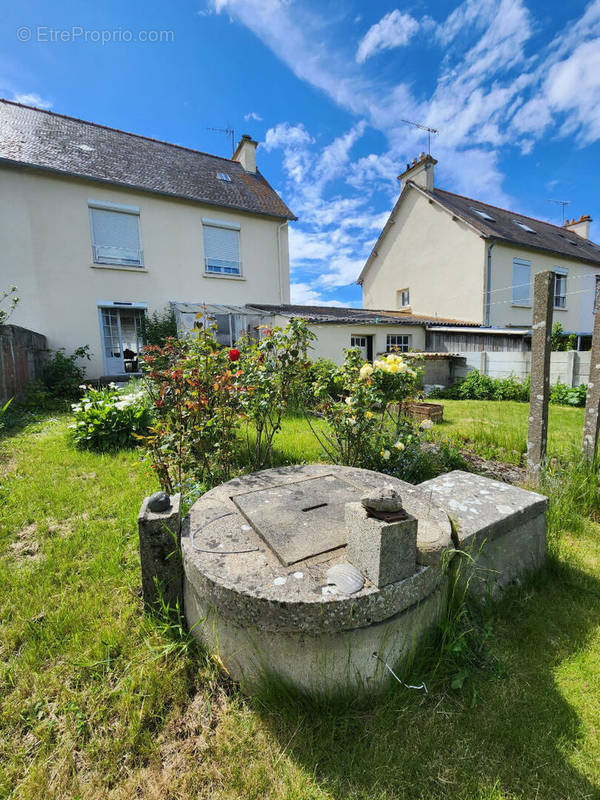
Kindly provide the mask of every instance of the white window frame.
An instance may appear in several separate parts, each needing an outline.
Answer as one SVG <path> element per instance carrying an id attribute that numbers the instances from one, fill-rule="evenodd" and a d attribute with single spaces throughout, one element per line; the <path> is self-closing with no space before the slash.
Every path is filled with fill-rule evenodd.
<path id="1" fill-rule="evenodd" d="M 567 310 L 567 302 L 568 270 L 564 268 L 555 267 L 554 270 L 555 275 L 553 291 L 553 308 L 556 310 Z M 562 293 L 559 295 L 557 291 L 559 280 L 562 285 Z M 563 302 L 557 303 L 557 299 Z"/>
<path id="2" fill-rule="evenodd" d="M 515 306 L 528 308 L 531 307 L 531 263 L 529 260 L 513 257 L 512 274 L 512 305 Z M 525 283 L 522 279 L 515 278 L 515 268 L 528 268 L 527 293 L 527 300 L 520 296 L 520 291 L 515 291 L 524 289 Z"/>
<path id="3" fill-rule="evenodd" d="M 229 223 L 225 221 L 206 218 L 202 218 L 203 236 L 204 264 L 204 276 L 234 279 L 238 279 L 243 278 L 242 261 L 242 246 L 241 225 L 234 223 Z M 238 233 L 238 250 L 239 258 L 237 271 L 231 271 L 227 272 L 223 271 L 228 268 L 223 266 L 222 270 L 217 268 L 209 269 L 208 259 L 206 255 L 205 238 L 205 227 L 219 228 L 234 231 Z"/>
<path id="4" fill-rule="evenodd" d="M 139 207 L 132 206 L 116 203 L 92 200 L 88 200 L 88 209 L 90 225 L 90 231 L 92 250 L 92 259 L 94 264 L 99 265 L 115 265 L 133 269 L 144 268 L 144 260 L 142 244 L 140 218 L 140 211 Z M 93 213 L 94 210 L 108 211 L 113 212 L 127 214 L 137 217 L 138 247 L 139 258 L 137 263 L 130 259 L 121 259 L 113 257 L 107 257 L 98 255 L 98 246 L 95 240 Z"/>
<path id="5" fill-rule="evenodd" d="M 386 334 L 386 352 L 409 352 L 412 345 L 412 334 Z M 400 340 L 404 340 L 400 342 L 394 342 L 391 340 Z"/>
<path id="6" fill-rule="evenodd" d="M 397 290 L 397 307 L 402 308 L 410 306 L 410 293 L 409 288 L 405 288 L 401 290 Z"/>

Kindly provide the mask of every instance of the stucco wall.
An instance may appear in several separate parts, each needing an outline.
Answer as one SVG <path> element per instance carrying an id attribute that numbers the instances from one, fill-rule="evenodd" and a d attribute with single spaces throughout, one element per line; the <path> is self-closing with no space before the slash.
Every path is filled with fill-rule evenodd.
<path id="1" fill-rule="evenodd" d="M 85 344 L 90 346 L 93 360 L 88 365 L 88 377 L 96 377 L 104 373 L 98 313 L 98 301 L 120 301 L 147 303 L 149 311 L 163 308 L 170 300 L 232 304 L 289 302 L 289 273 L 287 227 L 278 220 L 132 191 L 46 174 L 0 167 L 0 288 L 17 284 L 21 301 L 10 321 L 38 331 L 46 335 L 49 348 L 65 347 L 68 351 Z M 140 208 L 141 243 L 144 255 L 144 270 L 93 265 L 88 204 L 89 200 L 119 203 Z M 239 224 L 243 279 L 204 276 L 202 217 Z"/>
<path id="2" fill-rule="evenodd" d="M 591 334 L 593 326 L 593 306 L 595 283 L 595 276 L 600 273 L 600 266 L 595 267 L 570 259 L 506 244 L 496 243 L 492 251 L 492 259 L 490 305 L 490 325 L 495 326 L 530 326 L 532 321 L 532 307 L 520 307 L 512 305 L 513 258 L 528 259 L 531 263 L 531 274 L 530 301 L 533 302 L 533 279 L 535 274 L 542 271 L 560 268 L 568 270 L 567 285 L 567 309 L 554 309 L 553 318 L 561 323 L 565 331 Z"/>
<path id="3" fill-rule="evenodd" d="M 342 363 L 344 359 L 344 350 L 351 346 L 351 339 L 353 335 L 366 336 L 373 335 L 373 353 L 374 357 L 386 351 L 386 334 L 412 335 L 411 350 L 425 350 L 425 337 L 424 328 L 419 326 L 367 325 L 323 324 L 311 324 L 310 329 L 316 334 L 317 338 L 312 344 L 311 359 L 324 358 L 330 359 L 338 363 Z"/>
<path id="4" fill-rule="evenodd" d="M 363 307 L 378 309 L 397 309 L 396 292 L 405 288 L 409 288 L 411 309 L 416 313 L 441 316 L 482 323 L 484 310 L 484 285 L 486 250 L 484 242 L 479 235 L 412 188 L 407 194 L 396 212 L 396 217 L 363 281 Z"/>

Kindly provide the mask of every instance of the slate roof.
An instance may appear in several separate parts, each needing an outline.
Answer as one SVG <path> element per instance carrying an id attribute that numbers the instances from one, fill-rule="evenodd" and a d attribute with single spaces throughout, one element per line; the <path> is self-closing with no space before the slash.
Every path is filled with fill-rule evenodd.
<path id="1" fill-rule="evenodd" d="M 296 218 L 261 174 L 246 172 L 238 162 L 169 143 L 51 112 L 0 99 L 0 163 L 41 169 L 222 207 L 291 220 Z M 229 174 L 231 181 L 222 181 L 217 176 L 218 172 Z"/>
<path id="2" fill-rule="evenodd" d="M 360 325 L 375 324 L 398 325 L 420 325 L 424 326 L 432 324 L 439 325 L 481 327 L 475 322 L 413 314 L 384 310 L 361 309 L 345 307 L 309 306 L 289 304 L 274 305 L 253 303 L 246 306 L 274 314 L 279 314 L 292 317 L 301 317 L 312 323 L 331 324 L 351 324 Z"/>
<path id="3" fill-rule="evenodd" d="M 600 264 L 600 246 L 563 227 L 559 226 L 491 205 L 440 189 L 435 188 L 432 192 L 422 189 L 424 193 L 433 198 L 450 211 L 463 219 L 487 237 L 505 241 L 529 248 L 539 249 L 589 263 Z M 482 218 L 474 209 L 478 209 L 492 218 L 493 222 Z M 532 234 L 515 223 L 520 222 L 536 232 Z"/>

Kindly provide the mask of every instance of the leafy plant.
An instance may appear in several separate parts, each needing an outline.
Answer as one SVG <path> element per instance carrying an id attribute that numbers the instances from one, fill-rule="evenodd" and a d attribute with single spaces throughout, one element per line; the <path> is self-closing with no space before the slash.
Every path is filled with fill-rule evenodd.
<path id="1" fill-rule="evenodd" d="M 161 310 L 156 310 L 150 314 L 144 314 L 141 327 L 142 337 L 145 344 L 153 346 L 163 346 L 169 338 L 176 338 L 178 334 L 177 324 L 174 310 L 169 305 Z"/>
<path id="2" fill-rule="evenodd" d="M 4 405 L 0 407 L 0 431 L 4 426 L 4 420 L 7 415 L 8 409 L 12 402 L 13 398 L 9 398 L 9 399 Z"/>
<path id="3" fill-rule="evenodd" d="M 12 286 L 6 291 L 0 293 L 0 305 L 6 301 L 7 301 L 8 310 L 0 308 L 0 326 L 4 325 L 17 305 L 20 301 L 20 298 L 15 294 L 18 290 L 16 286 Z"/>
<path id="4" fill-rule="evenodd" d="M 281 422 L 291 400 L 300 401 L 307 368 L 310 364 L 307 355 L 310 340 L 315 338 L 303 319 L 294 319 L 284 328 L 269 329 L 258 342 L 246 337 L 240 343 L 240 359 L 239 363 L 245 389 L 240 395 L 241 407 L 246 419 L 246 439 L 250 464 L 257 470 L 272 460 L 273 438 L 281 428 Z M 249 434 L 250 424 L 255 432 L 252 443 Z"/>
<path id="5" fill-rule="evenodd" d="M 346 350 L 345 362 L 332 372 L 316 380 L 312 389 L 316 403 L 314 413 L 325 421 L 325 426 L 316 426 L 308 413 L 307 420 L 315 436 L 333 463 L 362 466 L 373 462 L 374 454 L 384 452 L 386 439 L 391 428 L 391 435 L 397 439 L 402 431 L 402 402 L 416 391 L 419 372 L 408 365 L 402 357 L 394 353 L 388 354 L 371 364 L 362 360 L 360 351 L 356 347 Z"/>
<path id="6" fill-rule="evenodd" d="M 72 406 L 75 418 L 72 428 L 74 441 L 79 447 L 100 452 L 139 445 L 139 437 L 147 433 L 151 418 L 147 397 L 141 388 L 127 393 L 121 392 L 112 384 L 104 388 L 87 387 L 82 400 Z"/>
<path id="7" fill-rule="evenodd" d="M 561 323 L 558 321 L 553 324 L 551 336 L 551 351 L 567 351 L 576 349 L 577 345 L 577 338 L 576 334 L 565 334 Z"/>
<path id="8" fill-rule="evenodd" d="M 80 387 L 85 378 L 85 368 L 77 362 L 90 359 L 89 346 L 85 345 L 76 349 L 73 353 L 66 355 L 64 347 L 54 351 L 49 351 L 50 355 L 44 365 L 42 373 L 42 383 L 51 398 L 70 401 L 77 399 L 80 395 Z"/>

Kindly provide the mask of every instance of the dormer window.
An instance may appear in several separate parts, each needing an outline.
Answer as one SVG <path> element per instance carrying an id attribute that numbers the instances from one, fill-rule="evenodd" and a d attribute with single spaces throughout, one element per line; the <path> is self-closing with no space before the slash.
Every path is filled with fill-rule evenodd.
<path id="1" fill-rule="evenodd" d="M 496 220 L 484 211 L 480 209 L 474 207 L 470 207 L 470 209 L 480 217 L 486 221 L 492 222 L 496 222 Z"/>
<path id="2" fill-rule="evenodd" d="M 217 175 L 218 179 L 224 182 L 231 182 L 231 177 L 226 173 L 218 172 Z"/>

